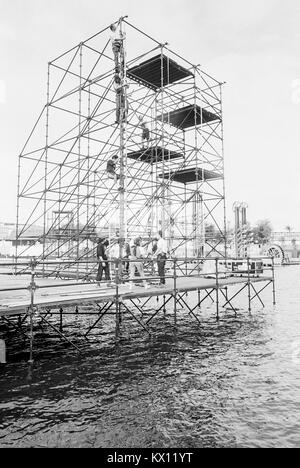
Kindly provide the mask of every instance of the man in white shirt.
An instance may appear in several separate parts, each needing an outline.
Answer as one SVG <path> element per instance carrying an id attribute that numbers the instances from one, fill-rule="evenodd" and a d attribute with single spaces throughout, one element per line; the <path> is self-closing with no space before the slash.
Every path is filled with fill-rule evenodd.
<path id="1" fill-rule="evenodd" d="M 164 287 L 165 283 L 165 267 L 167 256 L 167 243 L 165 239 L 163 237 L 161 229 L 158 233 L 158 238 L 156 255 L 157 257 L 158 272 L 160 279 L 160 287 Z"/>
<path id="2" fill-rule="evenodd" d="M 116 68 L 118 68 L 121 61 L 120 52 L 121 54 L 121 49 L 125 35 L 118 30 L 118 26 L 119 24 L 114 23 L 110 25 L 110 41 L 111 41 L 115 64 Z"/>
<path id="3" fill-rule="evenodd" d="M 141 249 L 141 239 L 142 238 L 138 237 L 134 240 L 133 245 L 131 242 L 130 249 L 130 254 L 129 259 L 131 260 L 129 270 L 130 268 L 130 279 L 134 279 L 135 275 L 136 268 L 139 274 L 142 278 L 145 278 L 143 263 L 140 261 L 134 262 L 134 260 L 137 260 L 142 258 L 143 257 L 143 253 Z M 143 284 L 146 289 L 148 289 L 149 285 L 145 279 L 143 279 Z M 130 281 L 129 284 L 130 289 L 132 289 L 132 281 Z"/>

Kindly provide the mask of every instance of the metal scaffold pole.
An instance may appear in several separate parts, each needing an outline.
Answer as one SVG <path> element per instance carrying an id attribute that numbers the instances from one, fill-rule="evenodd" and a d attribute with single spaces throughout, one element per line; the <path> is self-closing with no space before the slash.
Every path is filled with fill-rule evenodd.
<path id="1" fill-rule="evenodd" d="M 120 259 L 124 257 L 125 239 L 140 236 L 147 244 L 156 230 L 162 230 L 172 254 L 178 256 L 178 250 L 187 256 L 191 248 L 205 256 L 223 255 L 218 239 L 225 239 L 226 217 L 225 211 L 220 215 L 220 207 L 225 198 L 222 143 L 223 137 L 221 100 L 218 81 L 168 48 L 166 43 L 156 41 L 122 18 L 48 63 L 47 102 L 20 155 L 19 162 L 17 238 L 20 245 L 23 236 L 27 240 L 38 227 L 38 234 L 34 234 L 35 243 L 42 244 L 43 253 L 37 256 L 46 260 L 58 256 L 72 259 L 74 263 L 69 267 L 63 267 L 65 276 L 75 274 L 78 280 L 93 275 L 93 269 L 83 268 L 83 263 L 94 256 L 96 238 L 110 234 L 111 248 Z M 205 240 L 205 223 L 212 225 L 218 236 Z M 25 243 L 15 254 L 26 256 L 31 244 Z M 117 161 L 116 172 L 109 172 L 107 163 Z"/>
<path id="2" fill-rule="evenodd" d="M 125 190 L 126 168 L 126 136 L 127 114 L 127 99 L 126 76 L 126 62 L 125 39 L 125 35 L 123 29 L 123 18 L 120 18 L 120 25 L 121 46 L 120 53 L 120 75 L 122 90 L 122 95 L 120 105 L 120 154 L 119 161 L 120 165 L 119 184 L 119 201 L 120 205 L 119 210 L 119 258 L 123 258 L 124 249 L 126 228 L 125 223 L 125 213 L 126 209 Z M 119 271 L 122 266 L 121 262 L 119 262 Z"/>
<path id="3" fill-rule="evenodd" d="M 225 200 L 226 196 L 225 179 L 225 175 L 223 178 L 223 197 L 224 195 L 223 204 L 223 208 L 224 228 L 223 226 L 224 232 L 224 245 L 225 259 L 227 259 L 228 254 L 228 250 L 227 229 L 227 224 L 226 205 Z M 224 133 L 223 112 L 223 100 L 222 98 L 223 92 L 222 88 L 225 83 L 220 83 L 220 99 L 221 121 L 221 132 L 222 150 L 223 172 L 223 174 L 225 174 L 224 161 Z"/>

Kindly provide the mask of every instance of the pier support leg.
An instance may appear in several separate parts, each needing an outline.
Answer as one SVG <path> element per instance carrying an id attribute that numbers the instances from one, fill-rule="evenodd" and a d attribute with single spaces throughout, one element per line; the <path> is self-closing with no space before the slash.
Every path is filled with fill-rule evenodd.
<path id="1" fill-rule="evenodd" d="M 251 313 L 251 285 L 249 281 L 248 284 L 248 312 Z"/>
<path id="2" fill-rule="evenodd" d="M 173 274 L 174 288 L 174 296 L 173 294 L 174 300 L 174 324 L 176 327 L 177 323 L 177 276 L 176 265 L 177 261 L 175 257 L 174 262 Z"/>
<path id="3" fill-rule="evenodd" d="M 216 288 L 216 307 L 217 321 L 219 321 L 219 290 L 220 289 Z"/>
<path id="4" fill-rule="evenodd" d="M 0 339 L 0 364 L 5 364 L 6 362 L 6 345 L 4 340 Z"/>
<path id="5" fill-rule="evenodd" d="M 229 300 L 228 295 L 228 288 L 226 285 L 225 290 L 225 297 L 227 302 L 228 302 L 228 298 Z"/>
<path id="6" fill-rule="evenodd" d="M 217 321 L 219 321 L 219 269 L 218 260 L 217 258 L 215 262 L 216 264 L 216 305 Z"/>
<path id="7" fill-rule="evenodd" d="M 120 312 L 119 290 L 119 279 L 120 281 L 119 272 L 120 274 L 119 266 L 119 260 L 116 260 L 116 287 L 115 306 L 115 315 L 116 327 L 115 332 L 116 338 L 118 338 L 120 330 L 120 320 L 119 316 Z"/>
<path id="8" fill-rule="evenodd" d="M 176 327 L 177 323 L 177 291 L 178 290 L 174 289 L 174 296 L 173 294 L 174 300 L 174 324 Z"/>
<path id="9" fill-rule="evenodd" d="M 247 284 L 248 292 L 248 311 L 250 314 L 251 310 L 251 289 L 250 272 L 250 267 L 249 258 L 247 258 L 247 272 L 248 280 Z"/>
<path id="10" fill-rule="evenodd" d="M 35 308 L 34 304 L 35 292 L 37 288 L 37 286 L 35 282 L 35 268 L 36 264 L 35 260 L 31 260 L 31 281 L 29 286 L 28 289 L 30 292 L 31 299 L 30 304 L 29 312 L 30 322 L 30 349 L 29 364 L 33 364 L 33 343 L 34 339 L 33 330 L 33 320 Z"/>
<path id="11" fill-rule="evenodd" d="M 32 308 L 30 308 L 30 312 L 29 316 L 30 320 L 30 347 L 29 358 L 28 362 L 29 364 L 33 364 L 33 344 L 34 340 L 33 323 L 33 316 L 34 312 Z"/>
<path id="12" fill-rule="evenodd" d="M 274 257 L 272 257 L 272 282 L 273 298 L 273 304 L 275 307 L 276 303 L 276 296 L 275 279 L 275 270 Z"/>
<path id="13" fill-rule="evenodd" d="M 122 302 L 120 302 L 119 305 L 119 325 L 123 324 L 122 323 L 122 318 L 123 320 L 122 313 Z"/>
<path id="14" fill-rule="evenodd" d="M 63 330 L 63 309 L 61 306 L 59 310 L 60 316 L 60 322 L 59 329 L 62 334 Z"/>
<path id="15" fill-rule="evenodd" d="M 116 326 L 115 331 L 116 339 L 119 335 L 120 328 L 119 313 L 119 302 L 120 301 L 116 300 L 115 305 L 115 316 Z"/>

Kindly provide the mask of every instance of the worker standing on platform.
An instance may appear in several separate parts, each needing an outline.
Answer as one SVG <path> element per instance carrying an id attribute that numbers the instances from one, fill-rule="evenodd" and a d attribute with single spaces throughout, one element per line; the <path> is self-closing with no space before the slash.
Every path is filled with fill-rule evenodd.
<path id="1" fill-rule="evenodd" d="M 127 241 L 124 246 L 125 254 L 124 258 L 127 259 L 129 259 L 131 254 L 130 247 L 130 243 L 131 242 Z M 130 264 L 129 262 L 125 262 L 125 270 L 127 275 L 129 274 L 129 270 Z"/>
<path id="2" fill-rule="evenodd" d="M 105 279 L 106 281 L 110 281 L 110 276 L 109 265 L 107 256 L 106 252 L 108 243 L 109 242 L 104 240 L 106 239 L 100 238 L 98 239 L 97 252 L 97 258 L 99 263 L 98 266 L 98 270 L 97 274 L 96 281 L 100 282 L 102 280 L 103 270 L 105 274 Z"/>
<path id="3" fill-rule="evenodd" d="M 147 149 L 149 146 L 150 135 L 150 131 L 146 124 L 143 120 L 143 116 L 139 116 L 139 120 L 140 126 L 142 130 L 142 136 L 141 134 L 142 144 L 142 149 L 145 149 L 145 143 Z"/>
<path id="4" fill-rule="evenodd" d="M 158 273 L 160 278 L 160 287 L 163 287 L 165 284 L 165 268 L 167 256 L 167 243 L 163 236 L 161 229 L 158 233 L 158 238 L 156 254 L 157 260 L 158 269 Z"/>
<path id="5" fill-rule="evenodd" d="M 114 180 L 116 183 L 119 179 L 119 175 L 117 174 L 116 173 L 116 165 L 118 160 L 118 156 L 117 155 L 113 155 L 112 158 L 107 161 L 107 163 L 106 170 L 109 178 Z"/>
<path id="6" fill-rule="evenodd" d="M 137 260 L 142 258 L 141 246 L 140 245 L 141 241 L 141 237 L 137 237 L 130 246 L 130 255 L 129 259 L 131 260 L 130 265 L 130 279 L 134 279 L 135 275 L 135 270 L 136 268 L 138 272 L 141 277 L 144 278 L 144 271 L 143 265 L 142 261 L 138 261 L 136 262 L 133 260 Z M 146 289 L 149 287 L 148 282 L 144 279 L 143 280 L 143 284 Z M 131 290 L 132 288 L 132 281 L 130 281 L 129 285 Z"/>
<path id="7" fill-rule="evenodd" d="M 153 277 L 156 273 L 155 262 L 152 260 L 154 259 L 156 255 L 157 249 L 158 238 L 153 238 L 153 240 L 149 243 L 147 251 L 147 257 L 151 259 L 151 274 Z"/>

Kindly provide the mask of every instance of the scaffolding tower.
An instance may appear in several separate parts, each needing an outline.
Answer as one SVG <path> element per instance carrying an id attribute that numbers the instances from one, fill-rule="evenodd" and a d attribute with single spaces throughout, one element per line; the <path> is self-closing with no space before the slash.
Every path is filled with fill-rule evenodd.
<path id="1" fill-rule="evenodd" d="M 54 258 L 71 259 L 78 264 L 93 257 L 97 235 L 110 236 L 111 245 L 117 245 L 119 258 L 123 256 L 125 240 L 140 236 L 147 244 L 160 229 L 168 242 L 169 252 L 176 256 L 226 256 L 226 223 L 223 144 L 222 84 L 197 66 L 170 50 L 167 43 L 160 43 L 122 17 L 113 24 L 48 63 L 47 100 L 19 156 L 16 259 L 26 255 L 26 247 L 20 247 L 20 240 L 32 226 L 43 226 L 39 242 L 43 245 L 42 261 Z M 107 172 L 107 162 L 117 155 L 116 178 Z M 218 236 L 205 237 L 206 224 L 213 225 Z"/>
<path id="2" fill-rule="evenodd" d="M 235 202 L 233 206 L 233 209 L 235 216 L 234 243 L 235 247 L 235 254 L 236 258 L 246 258 L 248 254 L 249 238 L 249 229 L 250 231 L 249 225 L 247 221 L 247 211 L 248 205 L 243 202 Z"/>

